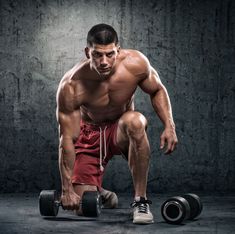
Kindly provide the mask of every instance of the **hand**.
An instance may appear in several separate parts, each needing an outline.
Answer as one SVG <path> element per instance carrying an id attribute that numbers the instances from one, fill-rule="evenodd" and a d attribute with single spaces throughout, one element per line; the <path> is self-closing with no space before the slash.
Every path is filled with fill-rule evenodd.
<path id="1" fill-rule="evenodd" d="M 166 127 L 162 134 L 160 138 L 160 149 L 163 149 L 165 147 L 165 143 L 167 143 L 167 148 L 164 153 L 166 154 L 170 154 L 171 153 L 176 149 L 176 145 L 178 144 L 178 140 L 176 135 L 175 128 L 171 127 Z"/>
<path id="2" fill-rule="evenodd" d="M 80 196 L 75 193 L 74 191 L 69 191 L 71 192 L 63 193 L 61 196 L 61 202 L 63 209 L 68 210 L 78 210 L 80 205 Z"/>

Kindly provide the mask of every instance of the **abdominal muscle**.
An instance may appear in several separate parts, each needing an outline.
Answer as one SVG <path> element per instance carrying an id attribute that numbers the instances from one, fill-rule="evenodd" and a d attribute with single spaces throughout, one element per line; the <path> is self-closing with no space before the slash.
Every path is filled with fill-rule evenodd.
<path id="1" fill-rule="evenodd" d="M 112 122 L 119 119 L 122 115 L 124 113 L 130 110 L 132 110 L 132 106 L 131 103 L 129 103 L 127 104 L 122 106 L 104 107 L 103 107 L 99 109 L 91 109 L 84 106 L 81 106 L 80 108 L 81 116 L 83 120 L 90 123 L 97 124 L 108 122 Z"/>

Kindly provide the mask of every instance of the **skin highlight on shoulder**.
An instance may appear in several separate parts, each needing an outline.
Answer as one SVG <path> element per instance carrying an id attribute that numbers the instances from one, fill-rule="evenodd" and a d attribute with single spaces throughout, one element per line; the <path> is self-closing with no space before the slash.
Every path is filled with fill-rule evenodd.
<path id="1" fill-rule="evenodd" d="M 65 113 L 65 112 L 69 112 L 74 110 L 74 92 L 74 88 L 71 84 L 69 79 L 67 78 L 68 79 L 63 79 L 60 83 L 57 94 L 57 100 L 58 110 Z"/>
<path id="2" fill-rule="evenodd" d="M 150 64 L 146 56 L 142 53 L 136 50 L 131 50 L 129 49 L 124 51 L 125 55 L 125 59 L 124 59 L 123 63 L 127 70 L 136 77 L 140 79 L 147 77 L 149 75 L 151 67 L 150 68 Z"/>

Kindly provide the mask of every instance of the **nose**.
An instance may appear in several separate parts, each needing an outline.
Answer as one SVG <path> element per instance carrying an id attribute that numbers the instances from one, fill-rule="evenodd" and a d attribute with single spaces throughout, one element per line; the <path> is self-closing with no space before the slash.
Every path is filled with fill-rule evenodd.
<path id="1" fill-rule="evenodd" d="M 106 55 L 103 55 L 101 58 L 100 64 L 102 67 L 106 67 L 108 64 Z"/>

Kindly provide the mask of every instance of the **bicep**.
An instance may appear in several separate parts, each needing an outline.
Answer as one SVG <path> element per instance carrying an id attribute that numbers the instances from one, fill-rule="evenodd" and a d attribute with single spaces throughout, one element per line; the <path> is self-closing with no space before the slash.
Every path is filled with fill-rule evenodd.
<path id="1" fill-rule="evenodd" d="M 74 94 L 72 89 L 68 86 L 63 86 L 65 87 L 59 87 L 57 94 L 57 108 L 56 112 L 57 120 L 59 124 L 59 133 L 60 137 L 67 138 L 71 138 L 74 140 L 79 136 L 80 128 L 80 109 L 78 103 L 75 107 L 74 100 Z"/>
<path id="2" fill-rule="evenodd" d="M 164 87 L 156 70 L 152 67 L 151 66 L 149 73 L 139 84 L 140 88 L 145 92 L 151 95 L 155 94 L 158 91 Z"/>

